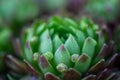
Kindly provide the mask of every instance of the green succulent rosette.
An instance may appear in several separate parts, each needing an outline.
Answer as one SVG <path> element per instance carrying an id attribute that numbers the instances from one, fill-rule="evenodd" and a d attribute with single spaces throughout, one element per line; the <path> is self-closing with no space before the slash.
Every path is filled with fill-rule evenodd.
<path id="1" fill-rule="evenodd" d="M 85 80 L 84 77 L 88 71 L 92 70 L 95 66 L 104 64 L 105 63 L 105 59 L 103 58 L 102 53 L 107 46 L 105 43 L 105 39 L 101 32 L 100 30 L 99 32 L 99 27 L 90 20 L 89 19 L 84 17 L 79 21 L 78 22 L 74 20 L 67 18 L 58 17 L 54 16 L 47 21 L 38 21 L 34 24 L 32 25 L 34 26 L 25 30 L 23 35 L 22 36 L 22 43 L 23 51 L 24 55 L 23 56 L 25 59 L 25 63 L 28 68 L 29 71 L 34 75 L 39 75 L 41 79 L 50 80 L 61 80 L 59 79 L 65 80 L 69 80 L 73 79 L 74 80 L 78 80 L 82 79 Z M 95 79 L 96 76 L 92 75 L 92 79 L 93 77 Z"/>

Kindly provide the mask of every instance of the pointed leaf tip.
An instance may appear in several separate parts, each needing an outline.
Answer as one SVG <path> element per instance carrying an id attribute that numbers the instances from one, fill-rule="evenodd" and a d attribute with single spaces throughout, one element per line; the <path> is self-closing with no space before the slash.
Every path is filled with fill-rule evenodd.
<path id="1" fill-rule="evenodd" d="M 80 49 L 78 44 L 74 37 L 70 34 L 69 37 L 65 43 L 65 47 L 67 48 L 71 55 L 74 54 L 80 54 Z"/>
<path id="2" fill-rule="evenodd" d="M 76 62 L 74 68 L 80 72 L 82 73 L 86 72 L 86 71 L 89 67 L 91 62 L 91 58 L 87 55 L 86 54 L 82 54 L 81 57 L 80 55 Z"/>
<path id="3" fill-rule="evenodd" d="M 86 54 L 92 58 L 94 56 L 95 48 L 96 44 L 97 46 L 97 42 L 93 39 L 90 37 L 88 37 L 85 41 L 83 46 L 82 53 L 85 54 Z"/>
<path id="4" fill-rule="evenodd" d="M 49 72 L 45 74 L 45 80 L 60 80 L 58 77 L 53 74 Z"/>
<path id="5" fill-rule="evenodd" d="M 74 69 L 72 68 L 69 69 L 69 70 L 63 73 L 63 80 L 80 80 L 81 76 L 81 74 Z"/>
<path id="6" fill-rule="evenodd" d="M 54 60 L 56 64 L 57 65 L 61 63 L 63 63 L 70 67 L 71 65 L 70 55 L 68 51 L 63 44 L 57 49 L 56 53 L 55 51 Z"/>
<path id="7" fill-rule="evenodd" d="M 46 58 L 45 56 L 41 55 L 39 58 L 39 66 L 43 73 L 49 72 L 53 73 L 57 73 L 56 72 L 50 63 Z"/>

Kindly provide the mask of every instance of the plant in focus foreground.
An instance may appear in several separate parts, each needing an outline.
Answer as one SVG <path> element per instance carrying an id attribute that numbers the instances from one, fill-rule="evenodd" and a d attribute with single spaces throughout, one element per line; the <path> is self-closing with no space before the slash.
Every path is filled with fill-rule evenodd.
<path id="1" fill-rule="evenodd" d="M 105 76 L 103 74 L 107 75 L 108 71 L 105 74 L 103 69 L 105 68 L 106 53 L 108 55 L 107 51 L 110 50 L 107 44 L 105 44 L 105 39 L 101 32 L 100 30 L 99 32 L 99 27 L 90 20 L 86 18 L 82 18 L 80 22 L 80 24 L 68 18 L 54 17 L 53 17 L 46 23 L 41 21 L 34 24 L 34 27 L 33 27 L 26 29 L 22 38 L 23 51 L 25 60 L 24 60 L 28 70 L 32 75 L 44 80 L 70 80 L 96 80 L 111 79 L 112 77 L 111 72 L 109 75 Z"/>

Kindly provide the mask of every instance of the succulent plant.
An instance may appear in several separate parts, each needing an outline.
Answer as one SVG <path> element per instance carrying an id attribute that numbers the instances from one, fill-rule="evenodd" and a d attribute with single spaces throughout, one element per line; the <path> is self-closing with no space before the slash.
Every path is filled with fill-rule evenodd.
<path id="1" fill-rule="evenodd" d="M 52 79 L 53 80 L 57 80 L 61 79 L 66 80 L 72 80 L 70 79 L 76 80 L 80 80 L 81 78 L 85 79 L 86 73 L 96 66 L 99 65 L 103 65 L 105 62 L 105 58 L 103 57 L 103 53 L 107 47 L 107 46 L 105 43 L 105 39 L 101 32 L 96 24 L 95 24 L 90 20 L 86 18 L 82 18 L 80 22 L 80 23 L 75 22 L 75 21 L 68 18 L 64 18 L 64 19 L 60 17 L 53 17 L 46 23 L 41 21 L 34 24 L 34 27 L 29 28 L 24 31 L 24 34 L 22 38 L 23 51 L 26 65 L 27 65 L 29 71 L 34 75 L 39 75 L 40 77 L 45 79 L 48 80 Z M 95 79 L 96 77 L 97 76 L 92 74 L 88 77 Z M 103 68 L 103 66 L 100 66 L 98 70 L 99 72 L 99 69 Z"/>

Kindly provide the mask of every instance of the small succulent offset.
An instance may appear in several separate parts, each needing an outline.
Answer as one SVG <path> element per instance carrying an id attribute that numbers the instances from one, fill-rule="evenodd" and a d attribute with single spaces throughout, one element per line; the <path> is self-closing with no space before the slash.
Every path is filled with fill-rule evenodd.
<path id="1" fill-rule="evenodd" d="M 24 35 L 22 37 L 22 43 L 24 56 L 25 60 L 24 60 L 28 70 L 35 76 L 36 76 L 44 80 L 82 80 L 98 80 L 107 79 L 111 78 L 111 73 L 110 75 L 103 78 L 103 74 L 107 74 L 105 72 L 101 73 L 101 72 L 105 66 L 105 57 L 106 51 L 108 48 L 107 44 L 105 44 L 105 39 L 100 30 L 99 32 L 99 27 L 90 20 L 87 18 L 83 17 L 80 21 L 81 22 L 75 22 L 74 20 L 67 18 L 55 17 L 55 16 L 51 18 L 46 22 L 41 21 L 34 24 L 33 27 L 29 28 L 24 31 Z M 102 78 L 101 76 L 102 74 Z"/>

